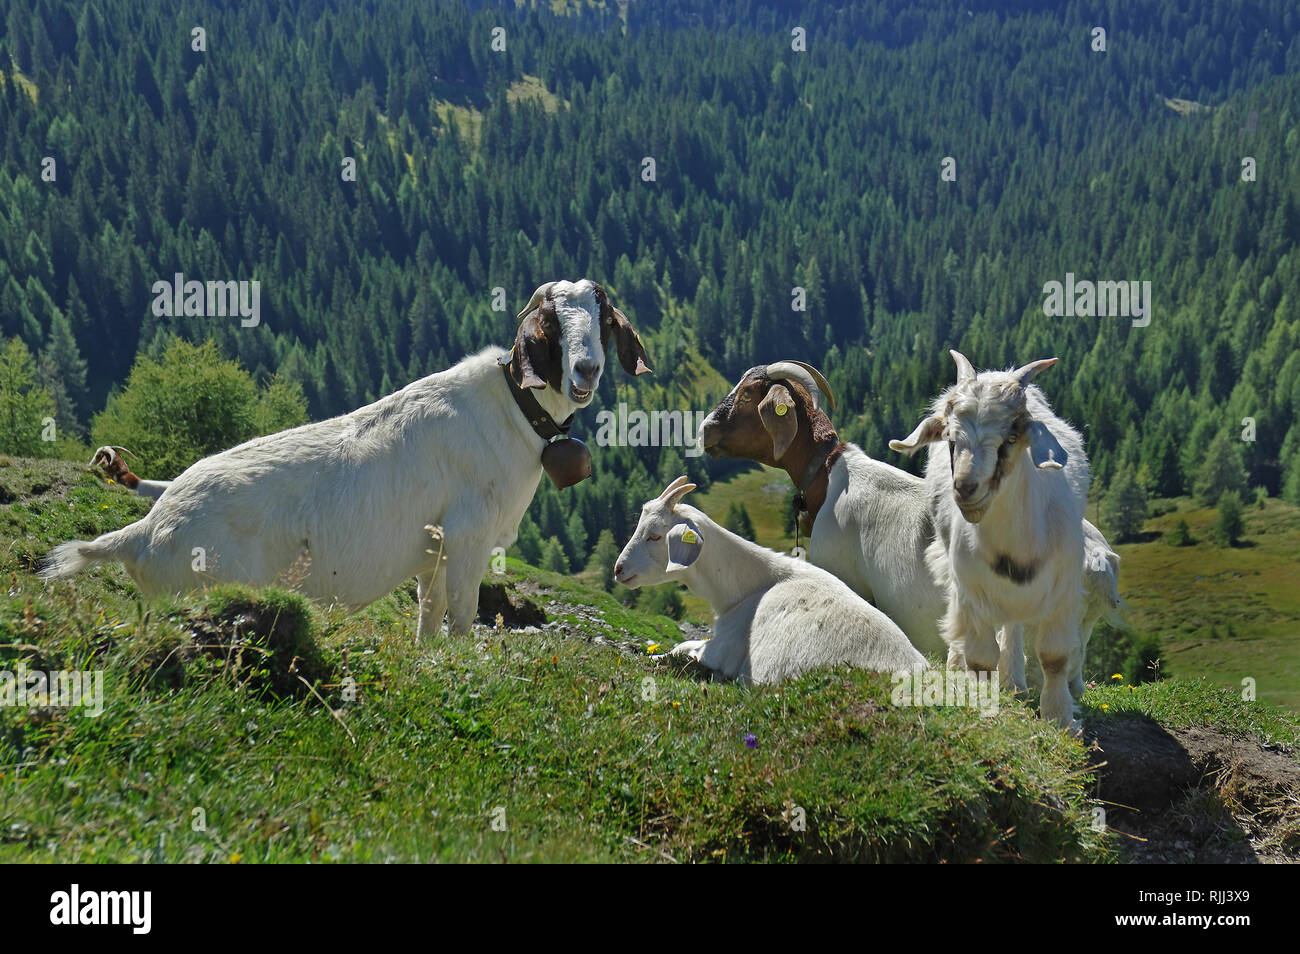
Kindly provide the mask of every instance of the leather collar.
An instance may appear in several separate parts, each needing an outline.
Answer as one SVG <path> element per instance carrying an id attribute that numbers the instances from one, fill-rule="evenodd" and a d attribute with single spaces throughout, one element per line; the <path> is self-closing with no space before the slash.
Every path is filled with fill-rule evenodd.
<path id="1" fill-rule="evenodd" d="M 562 422 L 557 424 L 551 415 L 543 408 L 529 389 L 521 388 L 514 381 L 508 363 L 500 365 L 512 396 L 515 402 L 536 434 L 547 443 L 559 437 L 567 437 L 575 415 L 572 414 Z"/>
<path id="2" fill-rule="evenodd" d="M 835 437 L 824 443 L 817 453 L 813 455 L 800 480 L 797 485 L 797 492 L 795 496 L 795 506 L 798 511 L 808 512 L 807 492 L 815 480 L 818 474 L 825 466 L 829 458 L 839 449 L 845 445 Z"/>

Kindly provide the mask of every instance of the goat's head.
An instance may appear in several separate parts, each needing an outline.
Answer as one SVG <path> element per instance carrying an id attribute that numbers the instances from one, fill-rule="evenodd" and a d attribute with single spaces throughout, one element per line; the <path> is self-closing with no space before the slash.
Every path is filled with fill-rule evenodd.
<path id="1" fill-rule="evenodd" d="M 695 563 L 704 545 L 704 538 L 694 508 L 678 506 L 683 496 L 697 487 L 682 476 L 677 478 L 655 499 L 644 504 L 637 527 L 615 563 L 615 580 L 633 588 L 663 582 Z"/>
<path id="2" fill-rule="evenodd" d="M 576 407 L 585 407 L 591 400 L 604 368 L 606 347 L 612 337 L 621 363 L 628 374 L 638 375 L 650 372 L 645 351 L 635 330 L 622 312 L 612 306 L 604 289 L 599 284 L 583 279 L 575 283 L 556 281 L 539 286 L 517 318 L 521 321 L 514 347 L 502 363 L 508 363 L 515 382 L 521 388 L 552 388 Z"/>
<path id="3" fill-rule="evenodd" d="M 105 445 L 97 449 L 89 465 L 92 468 L 98 467 L 103 469 L 107 476 L 114 481 L 133 488 L 138 482 L 138 478 L 130 472 L 129 468 L 121 454 L 125 453 L 133 458 L 134 454 L 124 447 L 109 445 Z"/>
<path id="4" fill-rule="evenodd" d="M 823 404 L 834 410 L 834 395 L 824 377 L 812 366 L 797 361 L 782 361 L 774 364 L 750 368 L 731 391 L 709 414 L 700 427 L 700 441 L 711 457 L 733 457 L 754 460 L 774 467 L 783 458 L 801 429 L 807 429 L 813 436 L 824 415 L 817 415 Z"/>
<path id="5" fill-rule="evenodd" d="M 1045 424 L 1032 418 L 1025 395 L 1035 376 L 1058 361 L 1054 358 L 1035 361 L 1013 371 L 976 373 L 968 360 L 956 350 L 950 352 L 958 367 L 958 382 L 941 393 L 933 405 L 932 411 L 905 440 L 890 440 L 890 448 L 910 455 L 922 446 L 938 441 L 947 441 L 953 498 L 966 521 L 977 524 L 991 506 L 1003 481 L 1019 466 L 1027 449 L 1036 468 L 1061 470 L 1068 456 Z"/>

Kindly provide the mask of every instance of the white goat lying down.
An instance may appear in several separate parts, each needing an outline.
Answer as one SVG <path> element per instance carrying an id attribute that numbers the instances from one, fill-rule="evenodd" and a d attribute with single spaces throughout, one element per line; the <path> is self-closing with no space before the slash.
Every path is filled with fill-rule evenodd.
<path id="1" fill-rule="evenodd" d="M 748 459 L 785 470 L 803 495 L 813 523 L 808 550 L 809 560 L 837 576 L 896 621 L 917 648 L 928 655 L 949 652 L 938 626 L 947 606 L 947 586 L 935 580 L 925 559 L 936 534 L 926 481 L 870 456 L 857 445 L 841 441 L 825 411 L 836 403 L 825 378 L 811 366 L 792 360 L 751 368 L 701 425 L 701 442 L 710 456 Z M 1086 608 L 1080 649 L 1071 669 L 1071 690 L 1081 697 L 1084 688 L 1081 675 L 1087 639 L 1099 618 L 1114 614 L 1117 603 L 1118 558 L 1093 524 L 1083 521 L 1087 558 L 1082 575 Z M 1003 646 L 1000 674 L 1003 685 L 1026 689 L 1024 656 L 1019 626 L 1009 626 L 998 636 Z"/>
<path id="2" fill-rule="evenodd" d="M 133 458 L 137 456 L 124 447 L 109 445 L 98 447 L 88 466 L 102 468 L 113 481 L 133 491 L 140 496 L 156 500 L 170 487 L 170 481 L 153 481 L 143 479 L 132 473 L 121 455 L 125 453 Z"/>
<path id="3" fill-rule="evenodd" d="M 775 683 L 817 668 L 844 664 L 877 671 L 900 672 L 926 669 L 926 662 L 892 621 L 829 573 L 803 561 L 762 548 L 720 527 L 696 508 L 678 503 L 694 486 L 683 475 L 672 482 L 657 499 L 644 504 L 638 526 L 616 562 L 615 579 L 633 588 L 675 579 L 708 601 L 716 614 L 713 639 L 684 641 L 672 650 L 676 654 L 686 654 L 723 676 L 755 683 Z"/>
<path id="4" fill-rule="evenodd" d="M 418 633 L 433 634 L 448 610 L 450 631 L 464 635 L 476 617 L 478 589 L 494 547 L 511 544 L 542 473 L 541 455 L 547 444 L 517 403 L 507 373 L 519 389 L 536 389 L 536 403 L 556 422 L 588 404 L 603 372 L 607 342 L 614 339 L 622 367 L 632 375 L 650 371 L 637 333 L 600 286 L 585 279 L 576 283 L 560 281 L 539 287 L 523 312 L 513 351 L 492 347 L 349 414 L 256 439 L 198 462 L 177 477 L 147 515 L 135 523 L 89 542 L 72 540 L 53 549 L 41 574 L 46 579 L 71 574 L 94 562 L 120 561 L 147 597 L 195 589 L 214 582 L 282 583 L 306 575 L 295 586 L 307 595 L 357 609 L 387 594 L 408 577 L 417 576 L 421 606 Z M 431 538 L 426 525 L 442 526 L 441 549 Z"/>
<path id="5" fill-rule="evenodd" d="M 925 476 L 938 535 L 926 554 L 936 578 L 946 583 L 947 605 L 941 632 L 951 648 L 949 664 L 977 670 L 998 669 L 1000 649 L 994 633 L 1005 625 L 1023 624 L 1043 670 L 1042 716 L 1064 727 L 1077 728 L 1067 679 L 1081 649 L 1080 626 L 1084 606 L 1080 580 L 1084 562 L 1083 514 L 1091 474 L 1080 434 L 1054 414 L 1032 379 L 1058 359 L 1038 360 L 1014 371 L 976 373 L 966 358 L 953 350 L 959 380 L 936 398 L 931 414 L 905 440 L 889 442 L 892 449 L 909 453 L 932 443 Z"/>

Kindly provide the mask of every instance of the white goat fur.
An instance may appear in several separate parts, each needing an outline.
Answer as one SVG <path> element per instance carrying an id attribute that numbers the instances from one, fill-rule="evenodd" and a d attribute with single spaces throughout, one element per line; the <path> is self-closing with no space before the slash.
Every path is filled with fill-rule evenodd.
<path id="1" fill-rule="evenodd" d="M 1080 434 L 1054 414 L 1040 390 L 1028 382 L 1052 361 L 1036 362 L 1018 371 L 974 373 L 966 359 L 955 352 L 960 380 L 937 397 L 931 414 L 907 440 L 890 442 L 895 450 L 911 451 L 930 443 L 926 480 L 938 533 L 926 555 L 935 578 L 946 585 L 948 600 L 941 631 L 950 648 L 949 665 L 980 670 L 998 669 L 1003 649 L 993 634 L 1005 626 L 1024 625 L 1043 671 L 1042 715 L 1060 725 L 1072 728 L 1074 707 L 1067 680 L 1082 657 L 1081 622 L 1084 612 L 1081 578 L 1085 554 L 1084 511 L 1091 474 Z M 1044 428 L 1023 436 L 1007 453 L 999 480 L 994 478 L 999 450 L 1014 421 L 1025 414 Z M 964 513 L 954 495 L 957 482 L 970 479 L 985 490 Z M 1031 578 L 1017 582 L 994 568 L 1006 561 L 1033 570 Z M 1054 443 L 1055 460 L 1065 459 L 1064 467 L 1052 465 L 1045 452 Z"/>
<path id="2" fill-rule="evenodd" d="M 515 404 L 498 361 L 506 352 L 491 346 L 444 371 L 427 377 L 352 413 L 253 440 L 197 462 L 174 480 L 145 518 L 89 542 L 72 540 L 53 549 L 41 576 L 66 576 L 94 562 L 121 561 L 146 597 L 192 590 L 214 582 L 288 582 L 309 596 L 358 609 L 385 595 L 414 574 L 420 595 L 419 634 L 437 632 L 446 611 L 452 633 L 466 634 L 476 616 L 479 586 L 494 547 L 511 545 L 541 476 L 540 455 L 545 445 Z M 558 421 L 580 406 L 568 397 L 571 364 L 583 358 L 605 363 L 591 282 L 552 283 L 563 333 L 564 391 L 548 388 L 533 393 L 541 405 Z M 435 543 L 425 525 L 442 526 L 442 547 Z"/>
<path id="3" fill-rule="evenodd" d="M 709 602 L 715 613 L 712 639 L 683 641 L 672 652 L 687 655 L 724 677 L 755 683 L 776 683 L 816 668 L 841 665 L 888 672 L 916 671 L 927 665 L 899 627 L 831 574 L 804 561 L 760 547 L 722 528 L 698 509 L 678 502 L 693 486 L 680 477 L 643 509 L 638 526 L 619 558 L 616 573 L 621 580 L 636 587 L 675 579 Z M 679 543 L 683 530 L 694 534 L 698 541 L 693 547 Z M 670 546 L 679 548 L 678 560 L 671 552 Z"/>

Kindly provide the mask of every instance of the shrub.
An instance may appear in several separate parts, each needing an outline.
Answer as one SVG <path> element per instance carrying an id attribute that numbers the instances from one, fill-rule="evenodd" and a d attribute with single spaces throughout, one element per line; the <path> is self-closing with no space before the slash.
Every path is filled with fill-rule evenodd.
<path id="1" fill-rule="evenodd" d="M 265 433 L 271 433 L 306 422 L 306 404 L 298 384 L 276 377 L 261 391 L 237 362 L 224 360 L 211 340 L 197 346 L 180 339 L 172 339 L 158 359 L 141 354 L 131 372 L 125 390 L 113 396 L 92 424 L 93 443 L 126 445 L 142 459 L 150 477 L 161 479 L 173 478 L 196 461 Z"/>
<path id="2" fill-rule="evenodd" d="M 35 366 L 30 353 L 20 338 L 14 336 L 0 352 L 0 453 L 32 457 L 45 455 L 48 444 L 42 440 L 43 420 L 54 416 L 55 406 L 50 394 L 37 383 Z"/>
<path id="3" fill-rule="evenodd" d="M 1192 545 L 1195 541 L 1191 536 L 1189 526 L 1184 518 L 1179 518 L 1170 530 L 1166 533 L 1166 540 L 1169 545 L 1178 547 L 1182 547 Z"/>

